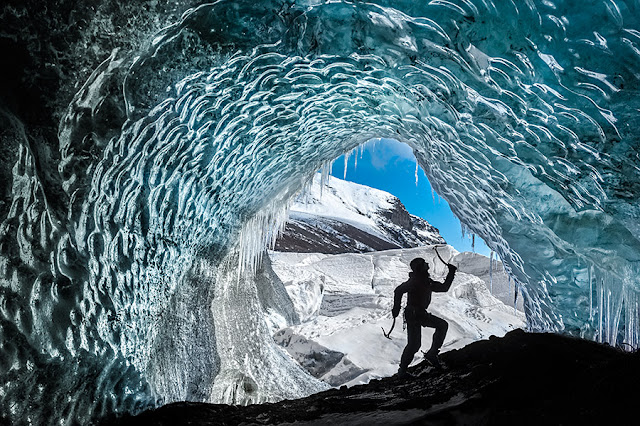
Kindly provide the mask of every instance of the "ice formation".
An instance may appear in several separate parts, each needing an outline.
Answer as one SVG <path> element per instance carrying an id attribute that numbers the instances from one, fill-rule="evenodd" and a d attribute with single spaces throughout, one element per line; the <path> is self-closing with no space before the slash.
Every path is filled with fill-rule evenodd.
<path id="1" fill-rule="evenodd" d="M 635 1 L 419 1 L 223 0 L 188 11 L 180 22 L 165 29 L 138 51 L 115 50 L 79 89 L 59 126 L 59 164 L 34 148 L 20 123 L 3 112 L 3 143 L 17 151 L 1 161 L 10 178 L 11 198 L 1 206 L 0 253 L 1 412 L 10 419 L 36 423 L 49 419 L 85 421 L 113 411 L 135 411 L 150 405 L 179 399 L 248 402 L 310 393 L 322 387 L 271 346 L 266 321 L 256 309 L 284 322 L 296 320 L 267 263 L 259 268 L 258 261 L 284 216 L 287 205 L 315 171 L 372 138 L 392 138 L 410 145 L 434 188 L 471 232 L 483 238 L 501 259 L 524 299 L 529 328 L 559 330 L 612 343 L 640 344 L 638 266 L 640 251 L 640 189 L 638 148 L 640 63 L 640 7 Z"/>

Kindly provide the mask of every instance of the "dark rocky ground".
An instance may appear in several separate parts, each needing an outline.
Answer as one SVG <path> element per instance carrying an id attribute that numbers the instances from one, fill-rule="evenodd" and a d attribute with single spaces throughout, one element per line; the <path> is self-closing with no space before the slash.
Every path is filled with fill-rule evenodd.
<path id="1" fill-rule="evenodd" d="M 394 377 L 374 381 L 367 385 L 332 390 L 297 400 L 244 407 L 185 402 L 170 404 L 134 417 L 105 420 L 104 425 L 240 425 L 284 424 L 317 425 L 331 424 L 350 425 L 396 424 L 462 425 L 531 424 L 549 425 L 638 424 L 635 408 L 640 398 L 640 352 L 628 353 L 592 342 L 553 334 L 533 334 L 518 330 L 499 338 L 476 342 L 462 349 L 444 353 L 441 357 L 446 366 L 439 371 L 423 362 L 412 369 L 416 377 L 410 380 L 400 380 Z"/>

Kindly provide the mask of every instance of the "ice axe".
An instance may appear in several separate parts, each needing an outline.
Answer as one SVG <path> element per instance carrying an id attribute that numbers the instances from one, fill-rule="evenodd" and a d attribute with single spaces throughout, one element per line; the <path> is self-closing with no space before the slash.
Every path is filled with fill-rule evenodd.
<path id="1" fill-rule="evenodd" d="M 390 340 L 392 340 L 390 336 L 390 335 L 393 330 L 395 326 L 396 321 L 396 317 L 394 317 L 393 320 L 392 326 L 388 333 L 384 331 L 384 328 L 382 327 L 381 326 L 384 336 Z"/>
<path id="2" fill-rule="evenodd" d="M 437 250 L 437 245 L 435 248 L 434 246 L 434 250 L 438 258 L 446 265 L 450 265 L 451 264 L 445 261 L 444 260 L 441 256 Z"/>

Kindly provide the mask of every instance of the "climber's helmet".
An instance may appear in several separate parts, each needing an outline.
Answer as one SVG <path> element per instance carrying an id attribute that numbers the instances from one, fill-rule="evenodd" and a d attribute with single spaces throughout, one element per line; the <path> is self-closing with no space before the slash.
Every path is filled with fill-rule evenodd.
<path id="1" fill-rule="evenodd" d="M 411 270 L 414 272 L 428 272 L 429 268 L 429 264 L 422 258 L 418 257 L 419 258 L 414 258 L 410 263 Z"/>

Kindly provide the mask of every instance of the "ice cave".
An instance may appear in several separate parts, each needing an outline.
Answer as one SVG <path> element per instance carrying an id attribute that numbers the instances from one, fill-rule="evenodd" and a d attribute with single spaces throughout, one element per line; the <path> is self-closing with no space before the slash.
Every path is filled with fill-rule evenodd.
<path id="1" fill-rule="evenodd" d="M 529 330 L 551 330 L 636 349 L 640 343 L 640 202 L 640 142 L 640 4 L 632 0 L 435 0 L 429 1 L 391 0 L 222 0 L 204 4 L 195 1 L 93 2 L 90 8 L 69 0 L 41 7 L 39 2 L 10 2 L 3 7 L 1 44 L 9 73 L 1 93 L 0 178 L 0 411 L 4 419 L 22 424 L 87 422 L 113 412 L 133 412 L 176 400 L 251 403 L 299 397 L 325 388 L 276 349 L 263 319 L 267 310 L 295 322 L 291 304 L 262 256 L 285 220 L 289 203 L 320 168 L 372 138 L 391 138 L 409 145 L 438 194 L 448 202 L 456 216 L 498 254 L 523 294 Z"/>

